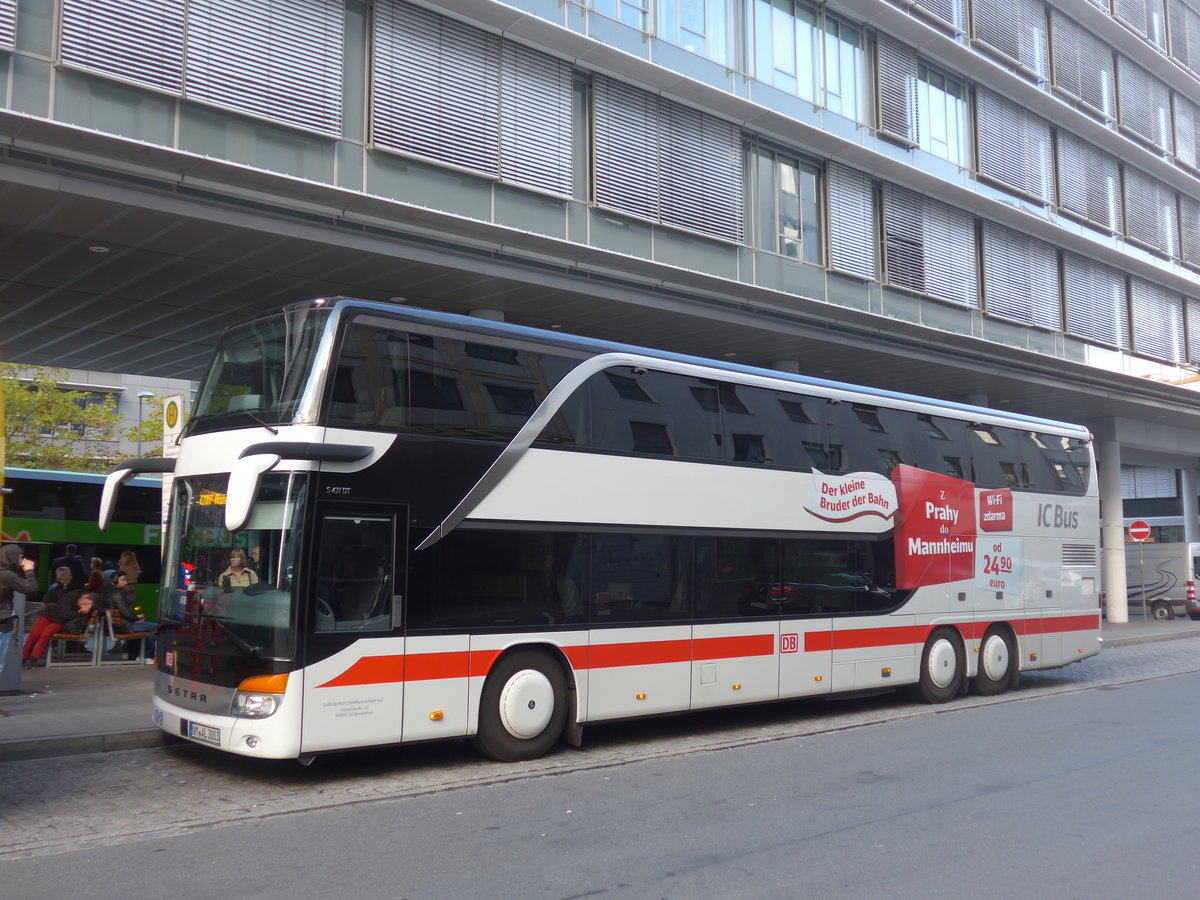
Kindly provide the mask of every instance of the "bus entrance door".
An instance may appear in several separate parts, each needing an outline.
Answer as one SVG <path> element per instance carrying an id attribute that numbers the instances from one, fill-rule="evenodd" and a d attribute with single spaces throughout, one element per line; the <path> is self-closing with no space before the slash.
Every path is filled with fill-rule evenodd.
<path id="1" fill-rule="evenodd" d="M 364 746 L 401 740 L 405 665 L 402 607 L 406 579 L 407 507 L 390 504 L 364 504 L 326 503 L 317 510 L 315 566 L 310 579 L 312 590 L 300 621 L 304 632 L 304 711 L 301 744 L 304 753 L 349 746 Z"/>

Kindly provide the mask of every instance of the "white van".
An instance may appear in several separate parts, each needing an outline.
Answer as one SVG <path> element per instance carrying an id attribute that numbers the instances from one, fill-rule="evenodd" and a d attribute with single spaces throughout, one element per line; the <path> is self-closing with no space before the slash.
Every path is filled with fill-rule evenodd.
<path id="1" fill-rule="evenodd" d="M 1125 551 L 1128 603 L 1130 612 L 1144 613 L 1148 603 L 1150 614 L 1156 619 L 1163 620 L 1174 618 L 1177 613 L 1187 615 L 1194 620 L 1200 620 L 1200 607 L 1196 599 L 1196 586 L 1200 578 L 1200 543 L 1144 543 L 1127 545 Z"/>

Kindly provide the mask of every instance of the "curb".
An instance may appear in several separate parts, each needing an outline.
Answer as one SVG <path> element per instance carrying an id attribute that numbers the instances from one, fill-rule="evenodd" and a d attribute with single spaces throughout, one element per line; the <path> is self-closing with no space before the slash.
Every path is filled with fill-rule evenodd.
<path id="1" fill-rule="evenodd" d="M 159 729 L 142 729 L 136 731 L 91 735 L 70 735 L 0 741 L 0 763 L 32 759 L 40 759 L 94 753 L 102 753 L 162 746 L 173 742 L 173 738 Z"/>
<path id="2" fill-rule="evenodd" d="M 1135 644 L 1169 641 L 1200 637 L 1200 633 L 1193 631 L 1188 631 L 1183 633 L 1173 634 L 1165 633 L 1147 634 L 1123 637 L 1103 638 L 1103 648 L 1111 648 Z"/>

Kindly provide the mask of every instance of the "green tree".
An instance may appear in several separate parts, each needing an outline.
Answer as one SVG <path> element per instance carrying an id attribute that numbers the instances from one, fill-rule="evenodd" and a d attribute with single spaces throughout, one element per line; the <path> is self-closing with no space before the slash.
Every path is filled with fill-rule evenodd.
<path id="1" fill-rule="evenodd" d="M 4 424 L 7 464 L 30 468 L 99 472 L 108 471 L 117 458 L 115 440 L 119 418 L 115 395 L 98 395 L 91 392 L 61 389 L 59 385 L 67 379 L 67 373 L 60 369 L 0 363 L 0 387 L 3 391 L 5 412 Z"/>

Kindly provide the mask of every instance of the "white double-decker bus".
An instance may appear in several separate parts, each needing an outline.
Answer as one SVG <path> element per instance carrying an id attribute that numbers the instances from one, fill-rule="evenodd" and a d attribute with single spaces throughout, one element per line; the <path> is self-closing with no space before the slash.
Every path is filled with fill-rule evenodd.
<path id="1" fill-rule="evenodd" d="M 970 687 L 988 695 L 1015 686 L 1023 670 L 1061 666 L 1098 652 L 1098 508 L 1090 434 L 1078 426 L 453 315 L 340 298 L 294 305 L 225 333 L 179 446 L 166 546 L 155 696 L 155 720 L 171 734 L 247 756 L 303 759 L 337 749 L 470 736 L 485 755 L 506 760 L 534 758 L 561 740 L 579 745 L 585 723 L 906 685 L 928 702 L 945 702 Z M 120 483 L 145 465 L 136 461 L 110 474 L 101 519 Z"/>

